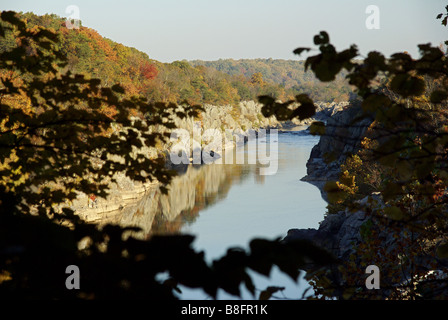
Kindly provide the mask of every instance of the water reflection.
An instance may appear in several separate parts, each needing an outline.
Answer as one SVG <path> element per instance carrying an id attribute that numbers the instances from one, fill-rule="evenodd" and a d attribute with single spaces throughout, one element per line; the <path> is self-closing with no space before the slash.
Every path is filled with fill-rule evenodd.
<path id="1" fill-rule="evenodd" d="M 306 173 L 306 164 L 313 146 L 317 143 L 319 138 L 302 132 L 290 132 L 278 135 L 278 171 L 273 175 L 259 175 L 262 167 L 258 165 L 246 166 L 244 171 L 248 173 L 250 178 L 241 179 L 241 183 L 235 183 L 227 193 L 225 198 L 208 208 L 203 209 L 195 222 L 184 226 L 182 232 L 195 235 L 194 248 L 199 251 L 204 251 L 206 259 L 209 263 L 223 256 L 229 247 L 239 247 L 247 250 L 249 242 L 255 238 L 273 239 L 284 237 L 290 228 L 317 228 L 324 215 L 327 204 L 322 198 L 319 190 L 314 186 L 300 180 Z M 308 284 L 303 278 L 296 284 L 284 274 L 274 268 L 269 279 L 251 272 L 256 288 L 261 290 L 270 285 L 285 287 L 284 296 L 293 299 L 301 298 Z M 201 290 L 195 290 L 183 287 L 180 299 L 209 299 Z M 229 299 L 236 298 L 220 291 L 217 299 Z M 242 299 L 254 299 L 252 295 L 243 289 L 242 294 Z M 246 153 L 256 152 L 252 149 L 247 148 Z"/>
<path id="2" fill-rule="evenodd" d="M 100 224 L 111 223 L 117 223 L 123 226 L 136 226 L 140 228 L 141 232 L 131 232 L 132 236 L 142 239 L 148 238 L 155 234 L 172 234 L 179 233 L 184 226 L 195 222 L 200 212 L 226 198 L 231 186 L 240 184 L 246 179 L 253 176 L 257 184 L 263 184 L 266 178 L 259 172 L 266 166 L 258 164 L 254 165 L 244 164 L 213 164 L 191 165 L 178 169 L 178 176 L 174 177 L 169 186 L 169 194 L 162 194 L 158 188 L 151 189 L 139 202 L 128 204 L 118 213 L 102 220 Z M 234 150 L 227 151 L 226 156 L 238 157 L 237 152 L 242 152 L 246 154 L 252 152 L 247 147 L 238 151 Z"/>
<path id="3" fill-rule="evenodd" d="M 257 152 L 256 144 L 229 150 L 225 153 L 224 158 L 233 157 L 233 164 L 218 164 L 190 165 L 177 168 L 179 174 L 171 181 L 168 194 L 162 194 L 157 187 L 149 190 L 147 194 L 137 202 L 126 204 L 121 210 L 105 215 L 100 224 L 115 223 L 125 226 L 136 226 L 141 228 L 141 232 L 131 233 L 135 237 L 143 239 L 155 234 L 172 234 L 180 232 L 195 222 L 202 213 L 212 206 L 227 198 L 231 188 L 240 185 L 244 186 L 242 193 L 249 197 L 255 190 L 261 194 L 263 201 L 267 200 L 271 210 L 285 210 L 286 203 L 282 203 L 284 196 L 271 200 L 277 203 L 269 204 L 271 196 L 279 191 L 279 195 L 294 195 L 288 183 L 301 184 L 301 191 L 315 188 L 298 180 L 305 175 L 305 164 L 312 146 L 316 143 L 317 139 L 302 132 L 292 132 L 279 135 L 278 159 L 272 161 L 278 162 L 270 168 L 278 168 L 278 172 L 273 175 L 266 175 L 267 165 L 259 164 L 247 164 L 250 156 Z M 247 198 L 244 205 L 248 212 L 259 211 L 259 200 Z M 225 207 L 229 212 L 237 210 L 235 200 L 238 196 L 233 196 Z M 267 138 L 263 137 L 257 142 L 269 144 L 269 134 Z M 245 159 L 244 164 L 236 164 L 238 159 Z M 268 181 L 272 181 L 267 187 L 263 187 Z"/>
<path id="4" fill-rule="evenodd" d="M 196 250 L 203 251 L 208 262 L 220 257 L 231 247 L 247 248 L 249 241 L 256 237 L 270 239 L 285 236 L 287 231 L 292 228 L 317 228 L 324 215 L 326 204 L 316 186 L 299 180 L 306 175 L 306 163 L 312 148 L 318 141 L 318 137 L 311 136 L 303 132 L 291 132 L 278 135 L 278 171 L 273 175 L 261 175 L 261 171 L 266 169 L 266 165 L 256 164 L 221 164 L 207 164 L 200 166 L 189 165 L 179 176 L 175 177 L 169 187 L 169 192 L 166 196 L 156 188 L 136 203 L 127 206 L 111 221 L 126 226 L 138 226 L 143 230 L 132 235 L 144 239 L 156 234 L 188 233 L 197 236 L 193 244 Z M 286 286 L 285 295 L 290 298 L 301 298 L 306 282 L 293 283 L 283 274 L 274 270 L 269 281 L 259 276 L 254 278 L 257 288 L 265 288 L 268 284 Z M 182 288 L 183 293 L 179 298 L 186 299 L 202 299 L 207 298 L 202 291 Z M 254 146 L 247 145 L 241 151 L 246 159 L 255 152 Z M 240 156 L 235 149 L 230 154 L 234 157 Z M 253 298 L 247 293 L 243 293 L 243 298 L 249 299 Z M 220 293 L 219 298 L 233 298 Z"/>

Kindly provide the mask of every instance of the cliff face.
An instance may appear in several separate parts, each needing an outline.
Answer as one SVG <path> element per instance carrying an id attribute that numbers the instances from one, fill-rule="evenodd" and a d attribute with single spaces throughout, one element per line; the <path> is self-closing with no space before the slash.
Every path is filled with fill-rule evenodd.
<path id="1" fill-rule="evenodd" d="M 250 135 L 263 129 L 268 129 L 289 130 L 295 127 L 306 126 L 315 120 L 330 121 L 334 115 L 343 110 L 348 104 L 348 102 L 336 103 L 316 103 L 316 114 L 311 118 L 300 121 L 296 119 L 291 121 L 279 122 L 273 116 L 268 118 L 264 117 L 261 111 L 262 105 L 253 101 L 245 101 L 236 106 L 221 106 L 203 105 L 204 110 L 200 117 L 195 119 L 189 118 L 175 121 L 177 128 L 180 129 L 178 140 L 174 139 L 165 146 L 165 152 L 168 164 L 173 166 L 172 158 L 177 158 L 177 155 L 186 152 L 185 161 L 194 160 L 194 156 L 193 152 L 198 149 L 206 151 L 220 154 L 223 150 L 233 148 L 237 144 L 244 143 Z"/>
<path id="2" fill-rule="evenodd" d="M 354 247 L 363 241 L 360 230 L 362 225 L 370 218 L 361 210 L 356 212 L 342 211 L 335 214 L 326 215 L 326 216 L 317 229 L 289 229 L 285 241 L 297 239 L 308 240 L 312 242 L 316 245 L 327 250 L 337 258 L 346 261 L 354 251 Z M 385 231 L 380 236 L 382 240 L 389 244 L 394 241 Z M 368 196 L 358 203 L 362 204 L 368 201 Z M 371 196 L 376 200 L 380 201 L 377 194 Z"/>
<path id="3" fill-rule="evenodd" d="M 122 216 L 130 216 L 124 212 L 132 207 L 131 211 L 145 212 L 144 216 L 149 217 L 154 216 L 154 210 L 150 209 L 160 200 L 160 205 L 171 209 L 165 211 L 167 215 L 177 216 L 180 211 L 192 205 L 180 204 L 182 201 L 191 203 L 195 195 L 190 192 L 190 201 L 181 190 L 190 191 L 189 183 L 195 185 L 191 180 L 192 171 L 185 165 L 175 166 L 171 163 L 169 154 L 174 143 L 169 143 L 158 148 L 145 146 L 138 150 L 134 150 L 135 153 L 142 153 L 151 158 L 165 154 L 167 166 L 175 169 L 183 175 L 189 169 L 189 173 L 185 178 L 190 177 L 186 180 L 179 180 L 177 176 L 171 185 L 173 190 L 168 197 L 179 199 L 175 200 L 159 199 L 154 197 L 154 192 L 159 189 L 157 182 L 151 183 L 144 183 L 133 181 L 119 172 L 115 174 L 117 182 L 109 184 L 110 195 L 105 199 L 96 198 L 93 202 L 89 196 L 83 193 L 79 193 L 77 199 L 68 204 L 77 214 L 87 221 L 97 223 L 124 221 Z M 249 129 L 270 128 L 279 126 L 279 122 L 274 117 L 266 118 L 261 115 L 261 105 L 252 101 L 240 103 L 237 107 L 229 106 L 218 106 L 206 105 L 199 119 L 188 118 L 176 120 L 176 126 L 186 131 L 193 141 L 187 141 L 189 153 L 187 160 L 190 160 L 194 147 L 211 150 L 218 150 L 217 145 L 218 138 L 222 138 L 222 151 L 233 149 L 236 142 L 244 143 L 244 135 Z M 208 137 L 202 136 L 205 130 L 214 129 Z M 180 181 L 185 181 L 184 188 L 178 188 Z M 148 222 L 144 222 L 146 231 L 151 224 Z M 198 135 L 193 135 L 194 130 L 200 131 Z M 153 198 L 152 202 L 148 200 L 148 196 Z M 175 210 L 176 206 L 182 209 Z M 189 148 L 192 143 L 193 148 Z M 217 153 L 217 157 L 222 156 Z M 149 209 L 152 213 L 148 214 Z"/>
<path id="4" fill-rule="evenodd" d="M 199 166 L 188 166 L 185 172 L 173 178 L 169 188 L 168 194 L 161 194 L 157 184 L 148 187 L 144 193 L 133 193 L 134 186 L 122 187 L 117 187 L 117 191 L 107 199 L 99 199 L 95 206 L 88 208 L 87 202 L 79 201 L 77 214 L 86 221 L 94 223 L 100 226 L 109 223 L 125 226 L 135 226 L 141 228 L 141 231 L 130 233 L 137 238 L 143 238 L 155 233 L 178 233 L 185 221 L 192 221 L 197 217 L 200 210 L 219 201 L 224 193 L 229 190 L 235 179 L 242 179 L 244 170 L 251 170 L 249 166 L 230 166 L 212 164 Z"/>
<path id="5" fill-rule="evenodd" d="M 165 221 L 173 221 L 183 211 L 194 208 L 194 199 L 198 195 L 194 188 L 199 180 L 206 184 L 206 190 L 211 190 L 217 187 L 229 173 L 222 170 L 227 166 L 217 166 L 222 169 L 205 166 L 204 169 L 198 170 L 183 165 L 177 166 L 171 163 L 169 154 L 174 143 L 163 146 L 163 150 L 158 150 L 153 147 L 145 147 L 134 151 L 154 157 L 164 151 L 166 155 L 167 165 L 177 170 L 181 174 L 173 179 L 168 196 L 162 196 L 158 190 L 157 182 L 145 184 L 131 180 L 120 173 L 116 174 L 117 183 L 110 183 L 110 194 L 107 199 L 97 199 L 93 202 L 86 194 L 80 193 L 78 198 L 69 205 L 79 215 L 87 221 L 99 224 L 108 223 L 121 223 L 125 225 L 139 225 L 144 230 L 143 234 L 148 234 L 154 221 L 154 217 L 159 210 L 163 213 Z M 307 125 L 314 120 L 328 121 L 344 109 L 348 103 L 316 103 L 316 117 L 303 121 L 292 121 L 285 123 L 278 122 L 274 117 L 268 118 L 263 117 L 261 113 L 261 104 L 250 101 L 241 103 L 237 106 L 218 106 L 206 105 L 199 119 L 187 118 L 176 122 L 177 127 L 185 130 L 193 141 L 188 142 L 198 147 L 218 151 L 217 145 L 210 142 L 222 139 L 223 152 L 230 150 L 239 142 L 243 143 L 249 129 L 258 130 L 262 128 L 270 128 L 287 129 L 291 127 Z M 202 133 L 208 129 L 215 129 L 210 137 L 196 136 L 192 134 L 194 129 Z M 191 147 L 188 160 L 193 160 Z M 202 178 L 197 176 L 199 171 L 206 176 Z"/>
<path id="6" fill-rule="evenodd" d="M 281 124 L 273 117 L 267 118 L 261 115 L 261 105 L 252 101 L 242 102 L 237 106 L 226 105 L 226 106 L 203 105 L 204 110 L 198 118 L 193 118 L 177 119 L 175 124 L 177 128 L 171 135 L 170 142 L 163 147 L 166 158 L 167 164 L 172 167 L 179 164 L 178 161 L 184 164 L 189 163 L 199 164 L 204 160 L 195 158 L 200 155 L 202 151 L 213 152 L 208 163 L 216 160 L 221 157 L 223 152 L 233 148 L 237 144 L 244 144 L 249 134 L 249 130 L 258 131 L 261 127 L 266 129 L 278 127 Z"/>
<path id="7" fill-rule="evenodd" d="M 393 255 L 402 250 L 397 239 L 404 235 L 404 230 L 397 232 L 384 225 L 384 215 L 382 211 L 385 205 L 380 193 L 375 192 L 356 202 L 359 209 L 353 212 L 346 209 L 337 213 L 327 214 L 317 229 L 290 229 L 283 240 L 288 241 L 296 239 L 307 240 L 330 252 L 343 264 L 353 259 L 355 264 L 362 265 L 357 247 L 367 241 L 374 241 L 378 247 L 384 248 L 386 253 Z M 326 133 L 320 139 L 319 143 L 313 148 L 307 163 L 307 174 L 302 180 L 310 182 L 320 188 L 323 198 L 327 199 L 323 187 L 327 181 L 338 180 L 340 166 L 344 161 L 349 153 L 355 153 L 359 148 L 361 139 L 366 135 L 366 129 L 372 124 L 373 118 L 359 118 L 361 114 L 359 107 L 354 106 L 337 112 L 327 120 Z M 439 259 L 435 262 L 434 257 L 430 251 L 422 251 L 413 257 L 414 263 L 420 267 L 419 271 L 429 275 L 437 273 L 448 265 L 447 260 Z M 386 278 L 390 273 L 384 273 L 384 281 L 398 286 L 408 283 L 413 271 L 412 266 L 403 264 L 399 274 L 394 278 Z M 347 282 L 340 271 L 332 269 L 330 277 L 336 286 L 344 286 Z M 386 298 L 391 293 L 386 289 L 377 293 Z M 365 230 L 375 230 L 374 240 L 369 237 L 370 231 Z M 447 279 L 447 275 L 442 273 L 438 279 Z M 415 285 L 425 278 L 413 279 Z M 381 268 L 391 267 L 386 262 L 383 266 L 377 265 Z M 418 230 L 413 234 L 418 240 Z M 358 287 L 363 287 L 365 283 L 361 282 Z"/>
<path id="8" fill-rule="evenodd" d="M 358 149 L 366 130 L 372 122 L 372 118 L 365 118 L 360 120 L 361 112 L 360 106 L 346 105 L 342 108 L 339 108 L 333 111 L 330 116 L 325 117 L 326 127 L 325 134 L 320 137 L 320 141 L 312 149 L 309 160 L 307 162 L 307 175 L 301 179 L 315 185 L 321 190 L 327 181 L 338 180 L 339 169 L 341 165 L 345 160 L 348 154 L 355 153 Z M 321 195 L 326 199 L 325 193 Z"/>
<path id="9" fill-rule="evenodd" d="M 366 118 L 358 121 L 361 114 L 361 110 L 359 106 L 347 105 L 342 108 L 337 109 L 332 112 L 330 117 L 325 118 L 326 126 L 326 133 L 320 137 L 320 141 L 312 149 L 309 160 L 307 162 L 307 175 L 301 179 L 317 186 L 320 190 L 324 199 L 327 200 L 323 187 L 327 181 L 337 181 L 341 164 L 345 161 L 348 154 L 356 152 L 359 148 L 360 142 L 364 135 L 366 130 L 372 122 L 373 118 Z M 327 215 L 320 225 L 318 229 L 293 229 L 289 230 L 286 239 L 307 239 L 324 248 L 331 252 L 337 257 L 341 258 L 350 255 L 353 241 L 361 241 L 360 230 L 361 225 L 367 220 L 363 212 L 358 212 L 354 213 L 342 211 L 336 214 Z M 356 125 L 352 124 L 356 121 Z"/>

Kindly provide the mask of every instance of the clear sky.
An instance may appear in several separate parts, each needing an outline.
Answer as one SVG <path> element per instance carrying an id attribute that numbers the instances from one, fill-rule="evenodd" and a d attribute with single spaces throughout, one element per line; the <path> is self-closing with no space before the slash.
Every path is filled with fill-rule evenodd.
<path id="1" fill-rule="evenodd" d="M 312 37 L 323 29 L 329 33 L 331 41 L 338 50 L 346 48 L 352 44 L 357 44 L 362 54 L 372 50 L 379 50 L 388 56 L 393 53 L 406 50 L 414 57 L 418 57 L 417 44 L 430 42 L 437 45 L 448 39 L 448 28 L 441 26 L 440 21 L 435 19 L 436 15 L 445 11 L 448 1 L 440 0 L 269 0 L 128 0 L 124 1 L 86 0 L 1 0 L 0 10 L 31 11 L 37 14 L 53 13 L 67 18 L 66 8 L 70 5 L 77 5 L 83 25 L 97 30 L 101 35 L 128 46 L 134 47 L 147 53 L 151 58 L 164 62 L 186 59 L 216 60 L 220 58 L 231 58 L 235 59 L 248 58 L 304 59 L 291 53 L 296 47 L 313 46 Z M 368 5 L 376 5 L 379 10 L 379 29 L 367 29 L 366 20 L 371 14 L 365 12 Z"/>

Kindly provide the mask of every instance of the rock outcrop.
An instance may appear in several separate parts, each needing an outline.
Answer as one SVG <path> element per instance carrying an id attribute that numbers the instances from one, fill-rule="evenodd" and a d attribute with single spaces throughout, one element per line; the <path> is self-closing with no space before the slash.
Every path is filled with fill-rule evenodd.
<path id="1" fill-rule="evenodd" d="M 366 130 L 372 122 L 373 118 L 358 119 L 362 113 L 359 105 L 344 105 L 343 107 L 331 110 L 327 108 L 324 112 L 327 116 L 321 120 L 325 121 L 326 129 L 325 134 L 320 137 L 320 141 L 313 148 L 310 154 L 310 158 L 307 162 L 307 175 L 301 179 L 317 186 L 320 190 L 323 198 L 327 200 L 323 187 L 327 181 L 333 181 L 338 180 L 339 170 L 347 155 L 351 153 L 355 153 L 359 147 L 360 142 Z M 366 221 L 366 217 L 362 211 L 356 212 L 341 211 L 335 214 L 327 214 L 318 229 L 293 229 L 289 230 L 285 240 L 296 239 L 304 239 L 309 240 L 317 245 L 326 249 L 332 253 L 338 258 L 347 258 L 351 253 L 353 243 L 360 241 L 360 227 Z M 355 120 L 357 125 L 352 126 Z"/>
<path id="2" fill-rule="evenodd" d="M 121 173 L 116 173 L 117 183 L 110 183 L 110 195 L 105 199 L 98 198 L 92 201 L 88 195 L 81 193 L 69 206 L 80 216 L 87 221 L 99 224 L 125 222 L 142 227 L 147 235 L 157 210 L 162 210 L 169 221 L 178 216 L 181 211 L 191 207 L 191 198 L 195 193 L 191 190 L 193 169 L 189 169 L 186 165 L 173 165 L 169 156 L 173 144 L 162 145 L 162 150 L 151 147 L 144 147 L 133 152 L 142 153 L 151 157 L 155 157 L 165 152 L 167 166 L 176 169 L 182 175 L 189 173 L 183 179 L 179 177 L 174 178 L 170 195 L 164 198 L 159 195 L 157 182 L 144 184 L 140 182 L 133 181 Z M 316 103 L 316 113 L 314 118 L 303 121 L 296 120 L 285 123 L 278 122 L 275 117 L 265 118 L 261 113 L 262 105 L 253 101 L 242 102 L 237 106 L 221 106 L 203 105 L 204 110 L 199 118 L 176 119 L 176 127 L 184 129 L 193 141 L 186 142 L 203 150 L 214 151 L 219 150 L 219 144 L 213 144 L 222 138 L 222 152 L 233 149 L 237 143 L 244 143 L 249 130 L 269 129 L 276 128 L 280 130 L 292 127 L 306 125 L 315 120 L 328 121 L 346 107 L 348 103 Z M 185 184 L 183 190 L 187 190 L 185 195 L 178 187 L 182 180 Z M 190 147 L 189 161 L 193 160 L 193 149 Z M 212 134 L 206 137 L 202 134 L 207 130 Z M 199 135 L 193 135 L 194 130 L 198 131 Z M 141 216 L 145 216 L 144 220 Z"/>
<path id="3" fill-rule="evenodd" d="M 361 233 L 361 226 L 370 219 L 363 210 L 352 212 L 346 210 L 333 214 L 327 215 L 317 229 L 290 229 L 285 237 L 285 241 L 296 239 L 308 240 L 320 247 L 325 249 L 331 253 L 337 258 L 346 261 L 354 251 L 354 247 L 363 241 Z M 384 233 L 380 236 L 387 244 L 393 240 L 390 234 Z M 360 206 L 365 205 L 369 198 L 368 196 L 357 202 Z M 380 203 L 379 194 L 373 194 L 369 197 Z"/>
<path id="4" fill-rule="evenodd" d="M 326 200 L 326 195 L 322 189 L 326 182 L 338 180 L 339 170 L 341 165 L 345 160 L 348 154 L 353 154 L 359 149 L 360 143 L 367 129 L 374 119 L 370 117 L 360 119 L 362 113 L 359 105 L 354 106 L 346 104 L 342 108 L 330 109 L 323 110 L 325 116 L 320 118 L 325 122 L 326 128 L 325 134 L 321 136 L 319 142 L 313 148 L 310 154 L 310 158 L 307 162 L 307 175 L 301 179 L 317 186 L 321 190 L 323 198 Z M 331 115 L 327 114 L 331 110 Z M 356 125 L 352 124 L 356 121 Z"/>
<path id="5" fill-rule="evenodd" d="M 152 234 L 160 232 L 174 233 L 179 231 L 185 221 L 190 221 L 194 219 L 200 210 L 219 201 L 223 192 L 229 189 L 235 179 L 240 179 L 244 178 L 242 173 L 248 170 L 256 170 L 248 166 L 238 167 L 211 164 L 199 166 L 188 166 L 185 172 L 173 178 L 167 194 L 161 193 L 157 184 L 150 185 L 143 193 L 133 193 L 135 186 L 130 185 L 124 189 L 118 189 L 107 199 L 99 199 L 94 208 L 89 208 L 80 200 L 77 212 L 84 220 L 101 226 L 110 223 L 125 226 L 132 226 L 139 227 L 142 231 L 130 233 L 137 238 L 144 238 Z M 236 173 L 235 170 L 242 170 Z"/>

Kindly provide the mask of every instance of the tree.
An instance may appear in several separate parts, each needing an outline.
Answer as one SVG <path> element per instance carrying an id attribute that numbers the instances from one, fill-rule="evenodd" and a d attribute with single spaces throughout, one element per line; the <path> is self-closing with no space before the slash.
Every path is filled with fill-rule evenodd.
<path id="1" fill-rule="evenodd" d="M 165 168 L 164 158 L 149 158 L 138 150 L 143 146 L 155 146 L 157 142 L 166 141 L 177 117 L 197 116 L 201 108 L 184 104 L 149 102 L 142 96 L 128 96 L 120 85 L 104 86 L 100 80 L 64 71 L 68 61 L 58 48 L 58 34 L 41 27 L 30 27 L 13 12 L 5 11 L 0 14 L 0 37 L 11 38 L 11 33 L 18 42 L 15 46 L 6 46 L 0 54 L 1 85 L 0 94 L 0 296 L 11 298 L 63 299 L 132 298 L 174 299 L 179 284 L 194 288 L 201 288 L 214 298 L 219 287 L 234 295 L 239 295 L 242 283 L 255 295 L 255 289 L 247 270 L 251 269 L 268 276 L 274 264 L 296 281 L 300 272 L 299 267 L 310 261 L 323 264 L 332 261 L 332 256 L 304 241 L 285 243 L 279 239 L 271 240 L 256 239 L 250 242 L 250 251 L 231 247 L 224 256 L 209 265 L 205 262 L 203 252 L 195 252 L 191 247 L 193 236 L 155 236 L 149 240 L 137 240 L 124 234 L 135 229 L 109 225 L 100 229 L 83 221 L 68 208 L 57 210 L 57 205 L 74 198 L 77 190 L 102 196 L 107 195 L 108 181 L 114 181 L 114 172 L 123 172 L 134 181 L 158 180 L 164 191 L 174 173 Z M 79 290 L 68 290 L 65 286 L 67 275 L 65 271 L 69 265 L 77 265 L 82 275 Z M 165 281 L 159 280 L 157 276 L 167 271 L 171 277 Z"/>
<path id="2" fill-rule="evenodd" d="M 140 66 L 140 71 L 144 77 L 148 80 L 152 80 L 153 79 L 157 76 L 158 72 L 157 68 L 152 64 L 148 64 L 150 63 L 146 62 Z"/>
<path id="3" fill-rule="evenodd" d="M 327 183 L 326 189 L 331 205 L 340 205 L 349 212 L 360 210 L 366 214 L 368 218 L 360 231 L 363 239 L 354 246 L 354 254 L 335 271 L 326 267 L 310 274 L 317 294 L 324 298 L 354 299 L 358 298 L 423 299 L 445 298 L 448 285 L 446 262 L 448 243 L 448 174 L 447 167 L 448 137 L 446 128 L 448 123 L 448 64 L 447 53 L 440 48 L 426 44 L 419 45 L 421 57 L 414 60 L 408 53 L 399 52 L 386 59 L 380 52 L 372 51 L 361 61 L 355 60 L 359 54 L 355 45 L 339 53 L 330 42 L 329 35 L 323 31 L 313 38 L 321 53 L 306 58 L 305 68 L 312 70 L 318 79 L 324 82 L 334 81 L 338 73 L 345 69 L 350 84 L 356 87 L 356 93 L 361 99 L 361 116 L 353 120 L 352 126 L 356 127 L 364 118 L 373 117 L 368 138 L 372 142 L 360 147 L 361 152 L 348 158 L 339 181 Z M 359 193 L 356 183 L 368 181 L 367 172 L 360 173 L 356 161 L 368 161 L 374 164 L 380 178 L 372 185 L 379 194 L 380 201 L 371 195 L 371 189 L 364 194 L 367 200 L 362 205 L 345 200 Z M 304 95 L 286 103 L 279 103 L 269 97 L 261 97 L 260 101 L 264 103 L 263 115 L 279 114 L 291 118 L 300 116 L 304 111 Z M 364 287 L 364 278 L 353 276 L 369 264 L 378 264 L 382 272 L 382 289 L 370 291 Z M 322 122 L 315 122 L 310 127 L 311 133 L 325 135 L 327 129 Z M 293 53 L 300 54 L 311 48 L 297 48 Z M 293 111 L 290 106 L 297 102 L 301 105 Z M 446 26 L 446 18 L 441 23 Z"/>
<path id="4" fill-rule="evenodd" d="M 259 72 L 255 73 L 251 76 L 251 83 L 254 85 L 263 86 L 264 84 L 263 75 Z"/>

